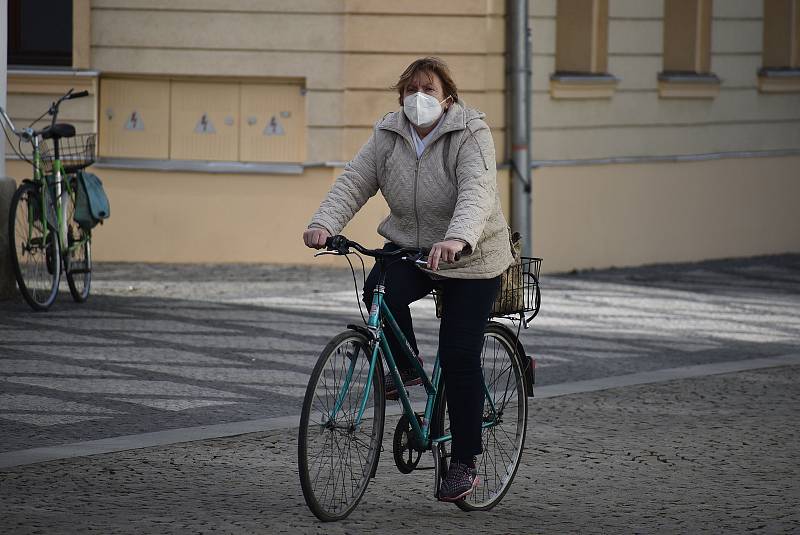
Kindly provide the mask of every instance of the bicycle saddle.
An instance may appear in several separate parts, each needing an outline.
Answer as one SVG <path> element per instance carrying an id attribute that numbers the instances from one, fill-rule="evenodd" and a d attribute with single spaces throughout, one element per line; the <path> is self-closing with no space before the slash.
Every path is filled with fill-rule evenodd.
<path id="1" fill-rule="evenodd" d="M 76 133 L 75 127 L 73 125 L 65 123 L 57 123 L 54 125 L 45 127 L 41 132 L 43 139 L 52 139 L 56 140 L 60 138 L 67 138 L 74 137 Z"/>

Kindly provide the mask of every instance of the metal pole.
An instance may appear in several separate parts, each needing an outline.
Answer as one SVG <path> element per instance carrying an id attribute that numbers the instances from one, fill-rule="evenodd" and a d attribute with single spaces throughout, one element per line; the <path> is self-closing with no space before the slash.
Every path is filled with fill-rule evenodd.
<path id="1" fill-rule="evenodd" d="M 512 175 L 511 200 L 511 222 L 512 230 L 521 232 L 523 236 L 523 254 L 531 257 L 532 250 L 530 210 L 530 155 L 529 151 L 530 135 L 528 106 L 530 89 L 529 75 L 528 12 L 528 0 L 508 0 L 509 48 L 509 56 L 511 123 L 511 171 Z"/>
<path id="2" fill-rule="evenodd" d="M 533 184 L 533 161 L 532 138 L 533 120 L 532 97 L 533 93 L 532 70 L 532 30 L 528 23 L 528 14 L 526 11 L 526 50 L 525 54 L 526 60 L 526 102 L 527 114 L 526 135 L 528 142 L 528 158 L 526 196 L 526 210 L 527 218 L 526 228 L 528 229 L 526 241 L 523 244 L 528 256 L 533 256 L 533 194 L 532 190 Z"/>
<path id="3" fill-rule="evenodd" d="M 15 295 L 15 282 L 9 252 L 8 239 L 8 211 L 15 188 L 15 182 L 6 176 L 5 136 L 1 137 L 0 144 L 3 148 L 0 158 L 0 299 L 4 299 Z M 0 106 L 6 109 L 7 81 L 7 51 L 8 29 L 8 9 L 7 0 L 0 0 Z"/>
<path id="4" fill-rule="evenodd" d="M 7 0 L 0 0 L 0 106 L 6 108 L 7 80 L 7 52 L 8 30 L 8 9 Z M 5 177 L 5 148 L 0 159 L 0 178 Z M 5 141 L 3 141 L 3 146 L 5 147 Z"/>

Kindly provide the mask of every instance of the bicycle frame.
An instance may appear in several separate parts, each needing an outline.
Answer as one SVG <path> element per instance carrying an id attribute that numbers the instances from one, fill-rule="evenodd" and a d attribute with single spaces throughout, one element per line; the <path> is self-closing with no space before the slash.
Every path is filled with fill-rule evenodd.
<path id="1" fill-rule="evenodd" d="M 65 179 L 68 175 L 64 166 L 60 159 L 56 158 L 53 162 L 52 202 L 56 218 L 56 230 L 59 240 L 59 244 L 63 255 L 68 258 L 91 237 L 88 233 L 81 239 L 70 245 L 69 240 L 67 215 L 64 211 L 64 200 L 66 195 L 75 198 L 76 192 L 72 191 L 69 181 Z M 42 189 L 51 187 L 42 171 L 43 164 L 40 152 L 38 136 L 33 141 L 34 149 L 33 154 L 34 180 Z M 46 197 L 42 195 L 42 206 L 43 222 L 46 222 Z M 45 239 L 50 233 L 49 225 L 45 224 L 44 229 Z M 29 224 L 33 224 L 32 219 Z"/>
<path id="2" fill-rule="evenodd" d="M 54 147 L 55 157 L 52 165 L 54 177 L 53 192 L 53 205 L 56 215 L 56 231 L 58 235 L 60 247 L 65 258 L 70 258 L 73 252 L 90 240 L 90 236 L 87 232 L 84 237 L 70 246 L 67 226 L 68 222 L 64 210 L 63 195 L 69 195 L 74 199 L 76 194 L 72 190 L 68 180 L 63 180 L 67 175 L 66 170 L 59 157 L 59 147 L 58 142 L 54 140 Z M 43 173 L 43 161 L 41 155 L 41 139 L 30 127 L 24 130 L 33 146 L 33 182 L 43 189 L 50 187 Z M 46 195 L 42 195 L 40 208 L 42 216 L 43 232 L 45 243 L 50 231 L 47 219 Z M 4 110 L 0 107 L 0 117 L 3 123 L 8 124 L 12 131 L 19 135 L 13 123 Z M 33 231 L 34 218 L 29 214 L 29 232 Z M 89 95 L 84 90 L 83 94 L 74 94 L 73 98 Z M 56 122 L 57 110 L 53 116 L 52 125 Z M 58 101 L 59 105 L 64 97 Z M 68 94 L 73 94 L 71 90 Z"/>
<path id="3" fill-rule="evenodd" d="M 79 248 L 90 239 L 90 233 L 84 233 L 84 237 L 70 245 L 69 238 L 67 215 L 65 212 L 65 200 L 68 195 L 72 199 L 76 198 L 76 192 L 72 190 L 69 180 L 64 180 L 68 175 L 63 164 L 59 158 L 53 161 L 53 167 L 55 179 L 54 186 L 54 200 L 61 245 L 61 249 L 66 258 L 71 258 L 73 252 Z"/>
<path id="4" fill-rule="evenodd" d="M 412 430 L 421 445 L 426 449 L 435 444 L 451 441 L 452 435 L 430 438 L 430 425 L 436 397 L 441 379 L 441 370 L 438 352 L 434 365 L 433 374 L 429 377 L 419 362 L 410 344 L 397 323 L 384 299 L 386 272 L 385 269 L 374 291 L 367 326 L 372 335 L 370 365 L 365 384 L 370 385 L 373 380 L 378 360 L 380 356 L 379 347 L 382 351 L 396 385 L 403 385 L 393 354 L 386 338 L 381 320 L 386 323 L 400 342 L 401 347 L 418 374 L 426 390 L 427 396 L 422 426 L 418 422 L 406 390 L 402 388 L 398 389 L 399 398 Z M 349 390 L 356 359 L 352 358 L 344 382 L 328 420 L 333 422 Z M 492 417 L 490 421 L 482 424 L 483 428 L 495 426 L 497 413 L 484 379 L 483 383 L 484 399 L 489 401 Z M 366 410 L 369 394 L 369 388 L 365 388 L 354 424 L 355 428 L 359 427 Z"/>
<path id="5" fill-rule="evenodd" d="M 45 188 L 46 186 L 44 178 L 42 174 L 42 162 L 39 145 L 39 140 L 38 136 L 34 136 L 31 140 L 33 147 L 33 182 L 39 185 L 40 188 Z M 39 208 L 41 216 L 43 235 L 44 239 L 43 243 L 47 243 L 47 239 L 50 233 L 50 229 L 47 223 L 47 208 L 46 195 L 41 195 Z M 28 212 L 28 229 L 29 235 L 33 234 L 33 227 L 35 220 L 34 214 Z"/>

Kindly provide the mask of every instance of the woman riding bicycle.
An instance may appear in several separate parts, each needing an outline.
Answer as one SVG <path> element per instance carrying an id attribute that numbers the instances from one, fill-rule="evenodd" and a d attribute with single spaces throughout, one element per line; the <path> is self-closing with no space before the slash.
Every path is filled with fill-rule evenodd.
<path id="1" fill-rule="evenodd" d="M 492 136 L 481 112 L 464 106 L 447 66 L 440 58 L 428 57 L 415 60 L 402 74 L 393 88 L 398 91 L 401 109 L 386 115 L 377 123 L 369 140 L 345 167 L 302 235 L 306 246 L 321 249 L 329 236 L 338 234 L 370 197 L 380 189 L 391 211 L 377 229 L 387 241 L 384 250 L 412 247 L 430 248 L 426 270 L 400 260 L 387 266 L 392 283 L 386 287 L 385 301 L 414 350 L 418 354 L 409 304 L 426 296 L 435 287 L 442 290 L 442 317 L 439 336 L 439 354 L 449 411 L 452 440 L 452 457 L 448 473 L 440 488 L 439 499 L 455 502 L 473 491 L 477 483 L 476 458 L 482 451 L 481 435 L 484 398 L 481 360 L 483 333 L 500 284 L 500 276 L 513 261 L 508 230 L 497 191 L 495 151 Z M 389 329 L 386 334 L 405 386 L 421 382 Z M 377 263 L 365 281 L 364 297 L 368 305 L 380 275 Z M 387 399 L 397 399 L 397 388 L 390 373 L 385 378 Z"/>

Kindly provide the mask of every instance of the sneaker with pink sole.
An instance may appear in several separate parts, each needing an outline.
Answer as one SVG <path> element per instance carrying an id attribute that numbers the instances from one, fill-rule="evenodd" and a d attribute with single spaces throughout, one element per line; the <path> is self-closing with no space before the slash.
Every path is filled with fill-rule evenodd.
<path id="1" fill-rule="evenodd" d="M 473 492 L 480 482 L 473 462 L 472 466 L 466 463 L 455 460 L 450 465 L 446 476 L 440 485 L 438 496 L 439 501 L 455 502 L 462 499 Z"/>

